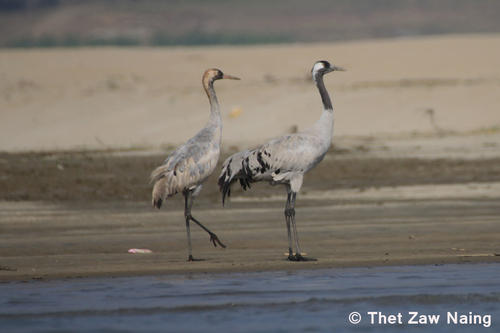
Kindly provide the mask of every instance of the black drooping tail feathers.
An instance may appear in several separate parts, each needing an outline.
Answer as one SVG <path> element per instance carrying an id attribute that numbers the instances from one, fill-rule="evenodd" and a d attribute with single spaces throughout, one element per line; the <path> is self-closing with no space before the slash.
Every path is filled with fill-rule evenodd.
<path id="1" fill-rule="evenodd" d="M 224 162 L 222 167 L 222 171 L 218 181 L 218 184 L 222 193 L 222 200 L 223 206 L 225 203 L 226 194 L 230 198 L 232 184 L 239 180 L 241 186 L 245 191 L 247 188 L 251 188 L 250 184 L 252 181 L 252 176 L 253 172 L 249 164 L 249 156 L 252 151 L 246 150 L 233 155 Z"/>

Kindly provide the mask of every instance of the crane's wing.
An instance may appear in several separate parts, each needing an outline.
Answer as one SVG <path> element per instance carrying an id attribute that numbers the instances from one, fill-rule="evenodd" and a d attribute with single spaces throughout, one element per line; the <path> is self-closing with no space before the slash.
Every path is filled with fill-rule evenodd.
<path id="1" fill-rule="evenodd" d="M 202 142 L 194 140 L 190 140 L 185 144 L 179 147 L 165 160 L 164 164 L 153 171 L 150 178 L 150 183 L 154 184 L 153 193 L 153 206 L 160 208 L 162 202 L 175 194 L 186 190 L 193 189 L 197 186 L 203 184 L 213 172 L 216 166 L 220 153 L 220 148 L 218 143 L 214 141 L 206 141 Z"/>
<path id="2" fill-rule="evenodd" d="M 273 185 L 289 182 L 296 173 L 303 174 L 307 172 L 320 162 L 326 153 L 327 149 L 319 138 L 315 136 L 302 133 L 297 133 L 281 137 L 267 142 L 261 146 L 253 150 L 248 150 L 237 153 L 231 156 L 224 162 L 218 184 L 223 194 L 223 203 L 225 200 L 225 196 L 230 194 L 230 188 L 233 183 L 239 180 L 242 187 L 246 189 L 251 183 L 261 181 L 268 181 Z"/>

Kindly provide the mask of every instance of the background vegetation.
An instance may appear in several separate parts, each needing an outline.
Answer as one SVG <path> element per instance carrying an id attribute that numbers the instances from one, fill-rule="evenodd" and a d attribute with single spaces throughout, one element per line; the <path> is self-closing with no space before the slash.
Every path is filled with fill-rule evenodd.
<path id="1" fill-rule="evenodd" d="M 297 42 L 325 42 L 342 40 L 397 37 L 436 34 L 500 32 L 500 0 L 348 0 L 210 0 L 0 0 L 0 47 L 71 47 L 92 45 L 149 46 L 229 44 L 251 44 Z"/>

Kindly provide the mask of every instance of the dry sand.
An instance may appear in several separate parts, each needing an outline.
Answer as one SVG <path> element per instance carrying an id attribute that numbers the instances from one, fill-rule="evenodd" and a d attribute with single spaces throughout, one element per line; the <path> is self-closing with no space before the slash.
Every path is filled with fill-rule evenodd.
<path id="1" fill-rule="evenodd" d="M 315 122 L 322 110 L 317 90 L 310 80 L 310 69 L 315 61 L 324 59 L 347 70 L 330 74 L 324 79 L 331 93 L 336 115 L 335 137 L 349 136 L 396 135 L 418 133 L 486 131 L 500 127 L 500 34 L 418 38 L 327 44 L 309 44 L 236 47 L 151 48 L 108 48 L 4 50 L 0 54 L 0 149 L 11 151 L 38 149 L 54 149 L 120 147 L 158 147 L 165 144 L 177 145 L 191 137 L 208 120 L 209 110 L 206 96 L 201 86 L 201 76 L 208 67 L 216 67 L 229 74 L 240 77 L 243 81 L 218 81 L 216 86 L 224 122 L 223 145 L 243 148 L 296 129 L 301 130 Z"/>
<path id="2" fill-rule="evenodd" d="M 477 262 L 498 262 L 500 249 L 500 148 L 500 35 L 468 35 L 342 43 L 326 45 L 291 45 L 247 47 L 57 49 L 0 51 L 0 148 L 6 152 L 0 157 L 2 194 L 0 205 L 0 281 L 96 276 L 303 269 L 339 267 Z M 297 218 L 302 250 L 318 262 L 296 263 L 285 261 L 286 235 L 283 213 L 285 199 L 282 188 L 259 183 L 250 192 L 237 191 L 223 209 L 213 175 L 195 205 L 194 214 L 219 236 L 227 249 L 213 248 L 206 234 L 198 229 L 193 230 L 194 256 L 206 260 L 188 264 L 181 197 L 173 197 L 160 212 L 150 209 L 146 176 L 153 166 L 162 162 L 169 148 L 190 138 L 208 119 L 208 104 L 200 83 L 203 70 L 212 66 L 243 79 L 215 83 L 223 115 L 225 153 L 255 145 L 271 137 L 308 127 L 321 115 L 320 97 L 308 76 L 311 65 L 321 58 L 348 69 L 325 77 L 336 111 L 334 147 L 319 167 L 307 175 L 297 203 Z M 129 248 L 151 248 L 153 254 L 127 254 Z M 129 151 L 94 153 L 87 150 L 126 147 Z M 144 185 L 118 188 L 117 184 L 129 182 Z M 19 154 L 28 151 L 52 151 L 45 154 Z"/>

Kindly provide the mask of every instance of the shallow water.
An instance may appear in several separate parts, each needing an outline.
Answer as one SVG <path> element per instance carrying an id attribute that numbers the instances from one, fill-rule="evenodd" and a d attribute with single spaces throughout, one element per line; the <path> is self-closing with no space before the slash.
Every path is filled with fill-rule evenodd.
<path id="1" fill-rule="evenodd" d="M 84 279 L 60 281 L 0 284 L 0 332 L 249 332 L 484 332 L 496 332 L 500 326 L 500 264 L 461 265 L 327 269 L 307 271 L 247 273 L 203 274 L 117 278 Z M 349 322 L 360 318 L 352 312 L 358 312 L 362 320 L 357 324 Z"/>

